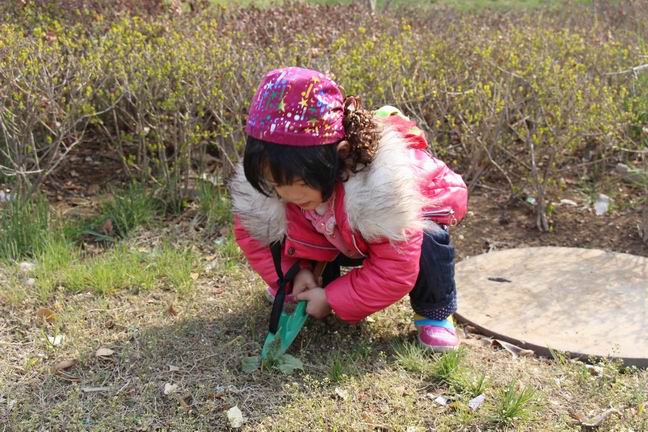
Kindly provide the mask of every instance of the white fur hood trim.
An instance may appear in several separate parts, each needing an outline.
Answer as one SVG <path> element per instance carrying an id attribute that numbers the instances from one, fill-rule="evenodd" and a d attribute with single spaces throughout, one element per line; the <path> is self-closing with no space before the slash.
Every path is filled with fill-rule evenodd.
<path id="1" fill-rule="evenodd" d="M 425 224 L 420 215 L 425 203 L 425 197 L 421 194 L 412 161 L 409 152 L 409 145 L 400 133 L 386 127 L 383 131 L 376 154 L 368 170 L 353 175 L 345 184 L 345 208 L 350 226 L 354 231 L 358 231 L 366 241 L 385 239 L 392 241 L 403 241 L 407 239 L 406 231 L 422 229 Z"/>
<path id="2" fill-rule="evenodd" d="M 275 241 L 281 240 L 285 236 L 286 224 L 285 207 L 283 202 L 275 197 L 267 197 L 256 190 L 247 180 L 245 176 L 242 164 L 238 164 L 235 175 L 231 181 L 229 186 L 232 199 L 233 211 L 239 218 L 241 223 L 251 236 L 265 244 L 269 244 Z"/>
<path id="3" fill-rule="evenodd" d="M 426 201 L 420 191 L 409 153 L 408 144 L 401 134 L 386 127 L 382 132 L 375 158 L 367 170 L 352 175 L 345 184 L 345 197 L 344 204 L 350 226 L 367 241 L 386 239 L 390 241 L 403 241 L 407 239 L 407 231 L 422 229 L 426 224 L 420 215 Z M 230 184 L 234 213 L 238 216 L 243 227 L 255 238 L 265 244 L 282 239 L 286 231 L 286 220 L 284 203 L 276 197 L 266 197 L 254 189 L 244 176 L 242 165 L 239 164 L 235 175 Z"/>

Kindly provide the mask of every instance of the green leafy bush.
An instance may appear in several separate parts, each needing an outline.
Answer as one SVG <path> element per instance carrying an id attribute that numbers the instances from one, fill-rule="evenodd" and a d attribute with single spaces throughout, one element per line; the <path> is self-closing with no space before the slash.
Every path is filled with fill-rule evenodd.
<path id="1" fill-rule="evenodd" d="M 0 24 L 0 141 L 1 156 L 0 172 L 18 180 L 20 188 L 32 193 L 74 148 L 92 139 L 118 155 L 125 171 L 135 179 L 155 184 L 168 208 L 181 209 L 194 192 L 190 180 L 203 173 L 207 154 L 217 157 L 219 174 L 227 178 L 240 154 L 247 105 L 263 73 L 278 66 L 299 65 L 319 69 L 334 76 L 349 94 L 360 94 L 369 108 L 387 103 L 399 106 L 426 130 L 433 150 L 459 170 L 471 185 L 486 178 L 505 180 L 513 193 L 524 192 L 535 196 L 539 229 L 549 229 L 545 215 L 551 189 L 558 184 L 557 171 L 578 162 L 595 176 L 603 172 L 604 161 L 620 157 L 620 149 L 638 150 L 647 144 L 635 136 L 646 125 L 645 89 L 640 76 L 648 70 L 632 71 L 648 54 L 642 23 L 648 22 L 648 14 L 633 1 L 620 5 L 597 2 L 593 7 L 573 5 L 558 9 L 537 9 L 504 14 L 496 11 L 460 13 L 452 8 L 398 9 L 371 15 L 358 6 L 311 6 L 299 3 L 280 9 L 204 7 L 202 12 L 139 15 L 95 13 L 91 21 L 66 18 L 34 8 L 14 22 Z M 632 10 L 632 20 L 621 12 Z"/>

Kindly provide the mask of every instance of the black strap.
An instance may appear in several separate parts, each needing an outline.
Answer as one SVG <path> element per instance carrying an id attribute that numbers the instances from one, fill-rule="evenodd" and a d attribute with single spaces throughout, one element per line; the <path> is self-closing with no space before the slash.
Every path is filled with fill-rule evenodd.
<path id="1" fill-rule="evenodd" d="M 278 277 L 277 283 L 278 287 L 273 304 L 272 309 L 269 326 L 269 333 L 276 334 L 279 326 L 279 322 L 283 309 L 286 293 L 286 287 L 288 283 L 292 281 L 300 269 L 299 261 L 295 262 L 284 276 L 281 265 L 282 243 L 278 241 L 271 244 L 270 247 L 276 272 Z"/>

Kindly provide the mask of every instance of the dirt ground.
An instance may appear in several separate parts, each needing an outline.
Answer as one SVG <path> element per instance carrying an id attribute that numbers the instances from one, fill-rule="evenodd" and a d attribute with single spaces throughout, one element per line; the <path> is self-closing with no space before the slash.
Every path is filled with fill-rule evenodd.
<path id="1" fill-rule="evenodd" d="M 590 199 L 575 191 L 566 193 L 562 199 L 567 199 L 577 204 L 560 204 L 553 216 L 554 228 L 552 232 L 542 233 L 535 228 L 535 218 L 531 206 L 519 200 L 511 203 L 507 195 L 493 191 L 478 190 L 470 197 L 469 214 L 462 224 L 454 229 L 453 237 L 459 258 L 477 255 L 491 250 L 537 246 L 553 246 L 594 248 L 643 256 L 648 256 L 648 244 L 643 243 L 639 234 L 640 209 L 632 205 L 632 201 L 627 201 L 624 206 L 610 213 L 600 216 L 595 215 Z M 639 198 L 636 194 L 634 200 Z"/>

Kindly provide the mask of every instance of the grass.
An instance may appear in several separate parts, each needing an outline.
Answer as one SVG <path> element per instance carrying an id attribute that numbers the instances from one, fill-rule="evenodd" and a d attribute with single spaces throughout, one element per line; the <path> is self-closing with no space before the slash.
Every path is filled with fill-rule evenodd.
<path id="1" fill-rule="evenodd" d="M 507 425 L 513 424 L 514 422 L 527 419 L 531 413 L 531 403 L 535 397 L 536 393 L 534 389 L 530 387 L 523 387 L 518 390 L 516 381 L 512 381 L 509 385 L 502 393 L 494 413 L 493 420 L 496 423 Z"/>
<path id="2" fill-rule="evenodd" d="M 407 371 L 422 375 L 429 374 L 431 369 L 431 355 L 417 344 L 412 342 L 407 341 L 394 348 L 395 350 L 396 364 L 398 365 Z"/>
<path id="3" fill-rule="evenodd" d="M 646 393 L 647 371 L 623 370 L 604 363 L 604 375 L 582 379 L 579 362 L 510 357 L 505 351 L 495 351 L 484 345 L 467 345 L 459 352 L 433 356 L 410 341 L 413 330 L 408 324 L 408 306 L 402 302 L 376 315 L 374 321 L 351 327 L 332 320 L 322 323 L 311 320 L 289 352 L 304 361 L 305 371 L 288 377 L 275 373 L 246 374 L 240 370 L 241 358 L 258 354 L 266 329 L 269 307 L 262 299 L 263 284 L 245 265 L 221 265 L 207 278 L 194 279 L 191 272 L 199 273 L 200 253 L 232 255 L 233 246 L 225 243 L 199 253 L 172 243 L 125 241 L 97 256 L 85 256 L 78 250 L 69 250 L 68 243 L 51 241 L 39 256 L 35 274 L 66 268 L 59 280 L 88 280 L 88 274 L 100 282 L 39 301 L 28 295 L 18 307 L 0 302 L 0 321 L 0 338 L 3 342 L 3 357 L 0 361 L 0 419 L 11 430 L 65 429 L 112 430 L 116 429 L 219 430 L 228 428 L 226 410 L 238 405 L 246 418 L 246 430 L 406 430 L 550 430 L 574 429 L 570 410 L 590 417 L 610 407 L 625 407 L 627 415 L 608 417 L 602 428 L 643 430 L 648 423 Z M 76 382 L 52 372 L 54 365 L 69 358 L 77 362 L 67 372 Z M 482 393 L 487 399 L 477 411 L 469 410 L 467 401 Z M 116 352 L 109 359 L 97 359 L 93 353 L 101 346 Z M 200 286 L 179 295 L 175 287 L 193 283 Z M 42 319 L 37 311 L 44 306 L 52 311 L 52 320 Z M 450 400 L 447 406 L 439 406 L 433 399 L 442 394 Z M 165 395 L 163 389 L 166 383 L 178 386 L 175 394 Z M 60 346 L 52 346 L 48 339 L 57 335 L 65 336 Z M 148 277 L 126 271 L 132 266 Z"/>
<path id="4" fill-rule="evenodd" d="M 25 286 L 25 280 L 14 276 L 12 284 L 8 286 L 4 295 L 16 301 L 31 295 L 45 302 L 55 295 L 59 289 L 73 293 L 77 293 L 89 291 L 99 295 L 107 295 L 123 290 L 134 292 L 156 288 L 170 289 L 180 294 L 185 294 L 191 291 L 195 285 L 197 258 L 190 249 L 163 244 L 149 252 L 140 251 L 125 243 L 119 243 L 99 255 L 93 256 L 84 255 L 78 246 L 61 236 L 50 236 L 34 259 L 34 269 L 28 275 L 34 282 L 32 287 Z"/>
<path id="5" fill-rule="evenodd" d="M 0 260 L 5 261 L 20 259 L 33 255 L 42 245 L 42 240 L 49 228 L 49 206 L 44 198 L 38 196 L 32 201 L 24 202 L 18 197 L 2 204 L 0 211 Z"/>
<path id="6" fill-rule="evenodd" d="M 244 259 L 243 255 L 237 244 L 235 239 L 233 235 L 229 233 L 229 235 L 222 237 L 217 240 L 218 248 L 218 252 L 222 261 L 226 268 L 231 269 L 240 266 L 241 260 Z"/>
<path id="7" fill-rule="evenodd" d="M 464 355 L 464 350 L 448 351 L 441 355 L 436 362 L 432 370 L 432 378 L 439 382 L 452 385 L 453 383 L 457 382 L 460 371 L 460 364 L 461 360 Z"/>
<path id="8" fill-rule="evenodd" d="M 226 190 L 222 187 L 207 181 L 201 181 L 198 186 L 198 197 L 199 211 L 203 218 L 203 224 L 207 233 L 212 234 L 224 225 L 228 223 L 230 219 L 230 202 Z"/>
<path id="9" fill-rule="evenodd" d="M 289 352 L 303 361 L 305 370 L 289 376 L 265 371 L 247 375 L 240 368 L 241 359 L 259 353 L 266 332 L 269 307 L 262 297 L 264 285 L 243 261 L 242 256 L 231 235 L 210 243 L 201 238 L 171 238 L 154 216 L 138 219 L 144 226 L 153 227 L 111 242 L 109 248 L 88 247 L 73 240 L 83 221 L 66 224 L 42 237 L 33 258 L 36 268 L 24 274 L 14 262 L 0 268 L 0 347 L 0 421 L 9 430 L 224 430 L 229 426 L 225 412 L 237 405 L 247 419 L 243 430 L 438 430 L 575 430 L 572 412 L 589 419 L 612 407 L 623 414 L 608 417 L 600 430 L 648 430 L 648 371 L 621 367 L 614 361 L 598 361 L 600 373 L 594 374 L 580 362 L 569 359 L 565 353 L 553 351 L 553 359 L 514 357 L 468 338 L 460 351 L 435 356 L 413 342 L 409 307 L 404 301 L 374 315 L 372 320 L 350 327 L 332 318 L 320 323 L 311 319 Z M 64 376 L 54 370 L 62 360 L 75 360 Z M 467 404 L 479 394 L 486 399 L 475 412 Z M 97 358 L 95 352 L 102 346 L 115 351 L 109 358 Z M 201 263 L 215 262 L 219 265 L 210 268 L 208 277 L 202 277 Z M 176 393 L 164 394 L 166 384 L 177 386 Z M 448 399 L 445 407 L 434 401 L 439 395 Z M 30 287 L 25 284 L 28 277 L 36 282 Z"/>
<path id="10" fill-rule="evenodd" d="M 165 287 L 181 294 L 185 294 L 193 289 L 198 274 L 194 272 L 197 257 L 191 250 L 181 247 L 177 248 L 165 243 L 151 251 L 141 251 L 123 241 L 137 227 L 147 227 L 160 216 L 160 209 L 156 200 L 140 184 L 132 184 L 125 190 L 115 192 L 112 198 L 102 205 L 98 216 L 88 219 L 52 219 L 47 201 L 38 197 L 29 203 L 16 200 L 6 203 L 4 211 L 0 215 L 0 258 L 11 271 L 5 272 L 5 289 L 0 293 L 5 300 L 15 305 L 31 295 L 45 302 L 60 289 L 69 292 L 80 292 L 91 291 L 101 296 L 122 290 L 149 290 L 155 287 Z M 108 241 L 114 247 L 89 253 L 85 251 L 84 236 L 89 233 L 103 241 Z M 18 271 L 16 261 L 22 259 L 33 261 L 34 269 L 25 274 Z M 103 225 L 102 232 L 91 230 L 98 225 Z M 235 251 L 230 250 L 231 257 L 236 257 Z"/>
<path id="11" fill-rule="evenodd" d="M 95 221 L 96 226 L 93 234 L 99 238 L 105 240 L 109 240 L 113 237 L 124 238 L 136 227 L 143 226 L 152 222 L 155 218 L 161 214 L 160 204 L 143 185 L 136 183 L 132 183 L 124 190 L 113 192 L 113 198 L 103 205 Z"/>

